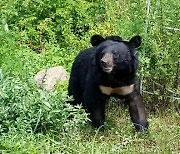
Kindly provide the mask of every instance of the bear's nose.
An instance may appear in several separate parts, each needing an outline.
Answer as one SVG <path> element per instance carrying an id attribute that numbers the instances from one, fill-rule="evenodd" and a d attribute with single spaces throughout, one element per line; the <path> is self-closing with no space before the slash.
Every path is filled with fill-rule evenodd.
<path id="1" fill-rule="evenodd" d="M 101 60 L 101 64 L 103 67 L 107 67 L 108 63 L 105 61 Z"/>

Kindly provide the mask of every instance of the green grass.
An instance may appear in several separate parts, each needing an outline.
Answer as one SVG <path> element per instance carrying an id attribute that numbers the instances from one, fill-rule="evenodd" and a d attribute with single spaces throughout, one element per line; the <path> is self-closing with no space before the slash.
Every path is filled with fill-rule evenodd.
<path id="1" fill-rule="evenodd" d="M 94 154 L 105 153 L 145 153 L 179 153 L 180 149 L 179 147 L 180 127 L 179 114 L 172 112 L 164 112 L 154 115 L 149 113 L 149 119 L 150 125 L 148 133 L 135 133 L 131 123 L 129 117 L 127 110 L 118 105 L 114 103 L 108 106 L 106 126 L 106 130 L 102 132 L 93 129 L 88 125 L 83 128 L 79 128 L 75 135 L 70 134 L 70 139 L 67 134 L 64 135 L 53 130 L 53 129 L 45 135 L 41 134 L 37 134 L 22 132 L 2 135 L 0 141 L 0 148 L 3 153 L 63 153 L 75 153 L 79 154 L 88 153 Z"/>

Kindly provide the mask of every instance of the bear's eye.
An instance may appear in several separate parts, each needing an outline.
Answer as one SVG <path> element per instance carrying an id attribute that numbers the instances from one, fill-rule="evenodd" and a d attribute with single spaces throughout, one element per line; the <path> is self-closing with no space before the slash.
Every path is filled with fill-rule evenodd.
<path id="1" fill-rule="evenodd" d="M 118 58 L 119 56 L 119 52 L 117 51 L 113 51 L 114 58 Z"/>

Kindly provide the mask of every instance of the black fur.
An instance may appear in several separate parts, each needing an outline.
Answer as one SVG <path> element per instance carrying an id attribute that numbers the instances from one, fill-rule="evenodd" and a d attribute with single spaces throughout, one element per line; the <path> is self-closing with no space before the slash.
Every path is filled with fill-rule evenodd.
<path id="1" fill-rule="evenodd" d="M 115 41 L 120 42 L 123 40 L 121 37 L 117 36 L 113 35 L 115 36 L 108 36 L 105 38 L 104 38 L 100 35 L 97 34 L 92 36 L 90 41 L 92 45 L 92 46 L 96 46 L 105 41 L 106 40 L 111 40 Z"/>
<path id="2" fill-rule="evenodd" d="M 141 43 L 141 36 L 136 36 L 130 39 L 130 41 L 124 41 L 121 37 L 117 36 L 109 36 L 105 38 L 99 35 L 94 35 L 91 39 L 91 43 L 93 47 L 86 49 L 79 53 L 74 62 L 72 68 L 69 83 L 68 91 L 69 95 L 73 95 L 74 99 L 75 100 L 71 103 L 75 105 L 82 103 L 82 104 L 90 115 L 93 126 L 98 127 L 102 126 L 104 124 L 105 116 L 105 105 L 110 96 L 102 93 L 99 87 L 101 85 L 114 88 L 119 87 L 128 86 L 134 84 L 135 86 L 133 92 L 129 94 L 124 96 L 118 95 L 112 95 L 121 98 L 125 98 L 129 108 L 131 119 L 137 131 L 141 131 L 147 129 L 148 127 L 144 105 L 142 99 L 140 95 L 138 82 L 136 74 L 137 70 L 138 63 L 138 59 L 135 48 L 139 47 Z M 114 65 L 113 70 L 109 73 L 104 72 L 102 68 L 101 61 L 102 56 L 107 53 L 113 54 L 113 59 Z"/>

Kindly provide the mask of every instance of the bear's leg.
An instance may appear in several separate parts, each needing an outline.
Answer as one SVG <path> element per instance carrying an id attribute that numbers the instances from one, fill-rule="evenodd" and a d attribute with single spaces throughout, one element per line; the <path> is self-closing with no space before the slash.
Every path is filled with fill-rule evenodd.
<path id="1" fill-rule="evenodd" d="M 105 119 L 105 105 L 101 104 L 98 104 L 98 106 L 94 106 L 92 109 L 92 107 L 88 107 L 88 109 L 90 112 L 89 111 L 90 115 L 90 118 L 92 122 L 92 125 L 97 128 L 102 127 L 103 127 Z"/>
<path id="2" fill-rule="evenodd" d="M 100 92 L 100 90 L 97 90 L 93 88 L 90 86 L 84 93 L 84 105 L 87 110 L 88 114 L 89 112 L 89 117 L 92 122 L 92 125 L 97 128 L 102 127 L 104 123 L 105 117 L 105 109 L 106 99 Z"/>
<path id="3" fill-rule="evenodd" d="M 134 93 L 130 94 L 126 100 L 127 104 L 128 102 L 129 108 L 130 116 L 133 123 L 136 129 L 136 131 L 143 131 L 147 129 L 148 127 L 148 121 L 147 121 L 145 109 L 144 104 L 139 93 L 137 92 L 132 92 Z"/>

